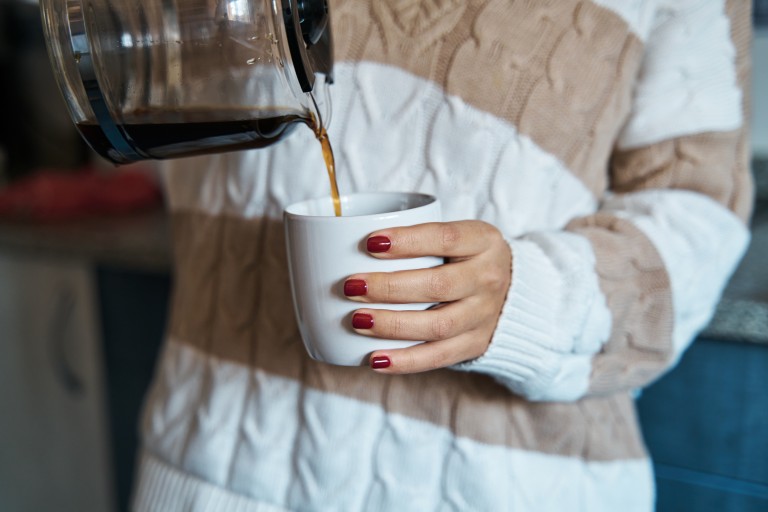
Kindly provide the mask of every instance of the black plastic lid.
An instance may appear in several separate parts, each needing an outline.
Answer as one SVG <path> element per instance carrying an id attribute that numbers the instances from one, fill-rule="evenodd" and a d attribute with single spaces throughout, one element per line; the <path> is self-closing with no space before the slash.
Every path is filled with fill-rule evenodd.
<path id="1" fill-rule="evenodd" d="M 333 55 L 333 44 L 329 10 L 327 0 L 283 0 L 283 16 L 286 28 L 288 44 L 297 78 L 303 91 L 308 92 L 312 91 L 314 86 L 315 73 L 324 73 L 327 83 L 332 83 Z"/>

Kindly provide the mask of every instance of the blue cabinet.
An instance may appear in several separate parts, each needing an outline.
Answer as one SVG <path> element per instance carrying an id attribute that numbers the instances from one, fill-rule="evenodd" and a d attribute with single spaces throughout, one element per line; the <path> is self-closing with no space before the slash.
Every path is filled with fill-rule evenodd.
<path id="1" fill-rule="evenodd" d="M 699 511 L 734 512 L 768 512 L 768 345 L 727 342 L 699 338 L 684 355 L 678 366 L 644 391 L 637 404 L 646 440 L 655 466 L 658 491 L 657 512 Z"/>
<path id="2" fill-rule="evenodd" d="M 118 511 L 127 511 L 133 484 L 137 451 L 139 446 L 138 433 L 141 407 L 152 378 L 166 326 L 168 307 L 172 287 L 170 275 L 164 271 L 155 272 L 126 269 L 113 266 L 97 266 L 95 272 L 100 313 L 100 320 L 106 383 L 105 391 L 112 443 L 112 454 Z"/>

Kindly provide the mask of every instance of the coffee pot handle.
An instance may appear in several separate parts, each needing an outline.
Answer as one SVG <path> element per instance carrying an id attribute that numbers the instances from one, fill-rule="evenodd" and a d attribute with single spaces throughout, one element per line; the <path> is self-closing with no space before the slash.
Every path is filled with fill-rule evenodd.
<path id="1" fill-rule="evenodd" d="M 330 17 L 327 0 L 283 0 L 283 17 L 285 25 L 289 49 L 297 78 L 301 87 L 304 92 L 312 92 L 314 85 L 315 73 L 325 73 L 327 83 L 332 83 L 333 51 Z"/>

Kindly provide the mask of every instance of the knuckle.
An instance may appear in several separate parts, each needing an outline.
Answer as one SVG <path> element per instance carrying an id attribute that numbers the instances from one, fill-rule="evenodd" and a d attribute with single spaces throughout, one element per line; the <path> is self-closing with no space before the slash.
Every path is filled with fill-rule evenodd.
<path id="1" fill-rule="evenodd" d="M 477 227 L 478 231 L 481 235 L 487 239 L 492 240 L 503 240 L 503 237 L 498 229 L 493 225 L 487 222 L 479 221 Z"/>
<path id="2" fill-rule="evenodd" d="M 507 288 L 511 279 L 511 254 L 507 246 L 505 258 L 502 252 L 502 257 L 484 257 L 482 263 L 477 267 L 476 274 L 477 280 L 481 286 L 494 290 L 498 290 Z"/>
<path id="3" fill-rule="evenodd" d="M 441 244 L 443 251 L 449 252 L 461 243 L 461 232 L 457 226 L 451 223 L 445 223 L 441 225 Z"/>
<path id="4" fill-rule="evenodd" d="M 486 288 L 493 285 L 496 278 L 496 273 L 491 269 L 486 266 L 484 266 L 478 270 L 476 274 L 476 280 L 482 287 Z"/>
<path id="5" fill-rule="evenodd" d="M 403 229 L 396 230 L 393 235 L 393 250 L 398 254 L 410 254 L 418 250 L 419 238 L 413 231 L 413 229 L 407 228 L 401 228 Z"/>
<path id="6" fill-rule="evenodd" d="M 450 296 L 453 286 L 451 279 L 444 273 L 439 271 L 433 271 L 430 275 L 427 285 L 427 292 L 429 298 L 437 301 L 441 301 Z"/>
<path id="7" fill-rule="evenodd" d="M 507 273 L 500 268 L 496 267 L 487 267 L 479 272 L 478 279 L 482 286 L 492 291 L 500 291 L 505 287 L 506 281 Z"/>
<path id="8" fill-rule="evenodd" d="M 395 314 L 390 317 L 390 318 L 387 324 L 387 330 L 386 335 L 394 339 L 401 339 L 407 328 L 405 320 L 399 315 Z"/>
<path id="9" fill-rule="evenodd" d="M 430 337 L 434 340 L 440 340 L 448 338 L 452 333 L 455 325 L 455 321 L 452 317 L 444 315 L 440 315 L 433 320 L 430 327 Z"/>
<path id="10" fill-rule="evenodd" d="M 417 360 L 414 354 L 410 351 L 406 351 L 399 365 L 400 369 L 407 373 L 418 371 L 418 367 Z"/>
<path id="11" fill-rule="evenodd" d="M 485 222 L 481 222 L 481 233 L 488 238 L 493 239 L 502 239 L 501 235 L 499 231 L 496 227 L 489 223 Z"/>
<path id="12" fill-rule="evenodd" d="M 383 288 L 384 296 L 383 298 L 385 302 L 391 302 L 395 301 L 400 291 L 400 287 L 396 279 L 389 278 L 384 280 L 384 284 Z"/>

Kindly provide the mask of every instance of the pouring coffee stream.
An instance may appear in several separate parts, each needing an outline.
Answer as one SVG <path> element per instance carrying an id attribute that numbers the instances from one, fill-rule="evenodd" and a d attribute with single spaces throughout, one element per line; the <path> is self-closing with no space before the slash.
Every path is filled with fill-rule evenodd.
<path id="1" fill-rule="evenodd" d="M 310 126 L 313 130 L 317 139 L 320 143 L 323 157 L 329 179 L 331 196 L 335 216 L 339 217 L 342 216 L 342 212 L 340 196 L 336 174 L 335 160 L 331 143 L 324 123 L 315 99 L 312 92 L 309 93 L 318 116 L 311 116 L 311 122 Z"/>
<path id="2" fill-rule="evenodd" d="M 96 152 L 118 165 L 146 159 L 165 159 L 267 147 L 289 135 L 297 124 L 307 125 L 320 143 L 331 186 L 335 214 L 341 215 L 333 155 L 327 131 L 315 99 L 316 79 L 321 75 L 329 85 L 333 80 L 333 44 L 327 0 L 178 0 L 172 6 L 160 0 L 87 0 L 41 0 L 41 12 L 52 66 L 72 118 L 81 134 Z"/>
<path id="3" fill-rule="evenodd" d="M 335 166 L 335 161 L 330 141 L 325 128 L 322 128 L 318 139 L 321 143 L 323 155 L 328 174 L 331 190 L 331 194 L 335 216 L 339 217 L 342 216 L 342 211 L 340 197 L 337 180 Z"/>

